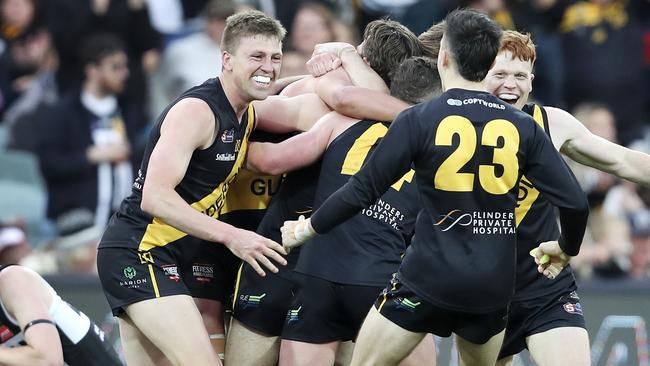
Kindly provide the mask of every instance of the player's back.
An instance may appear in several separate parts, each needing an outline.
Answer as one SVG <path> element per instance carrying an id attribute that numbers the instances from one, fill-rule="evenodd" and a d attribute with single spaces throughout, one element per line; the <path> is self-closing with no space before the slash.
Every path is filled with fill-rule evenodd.
<path id="1" fill-rule="evenodd" d="M 381 198 L 346 222 L 324 234 L 314 238 L 303 248 L 295 271 L 339 283 L 369 286 L 383 286 L 398 267 L 414 228 L 415 218 L 420 208 L 415 185 L 411 183 L 413 176 L 412 170 L 391 187 Z M 351 125 L 332 140 L 322 158 L 322 164 L 314 204 L 316 209 L 334 192 L 341 187 L 357 172 L 388 130 L 388 124 L 367 120 L 363 120 Z"/>
<path id="2" fill-rule="evenodd" d="M 458 89 L 451 89 L 435 100 L 415 107 L 403 113 L 404 122 L 409 124 L 411 141 L 402 141 L 411 146 L 416 179 L 426 214 L 419 215 L 416 225 L 416 236 L 405 258 L 399 274 L 401 280 L 429 301 L 455 310 L 475 312 L 487 312 L 505 307 L 513 292 L 516 248 L 515 221 L 514 213 L 518 188 L 517 183 L 522 172 L 533 166 L 535 179 L 552 171 L 531 161 L 556 152 L 539 141 L 543 132 L 529 116 L 507 105 L 488 93 Z M 551 183 L 547 176 L 546 183 Z"/>

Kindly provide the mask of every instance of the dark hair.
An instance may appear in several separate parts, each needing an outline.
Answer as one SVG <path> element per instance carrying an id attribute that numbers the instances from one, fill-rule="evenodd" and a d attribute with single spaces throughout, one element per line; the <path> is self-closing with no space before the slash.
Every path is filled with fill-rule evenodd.
<path id="1" fill-rule="evenodd" d="M 397 70 L 394 75 L 390 90 L 391 95 L 395 97 L 411 104 L 417 104 L 429 100 L 442 93 L 442 87 L 436 64 L 429 57 L 413 57 L 404 61 Z"/>
<path id="2" fill-rule="evenodd" d="M 222 50 L 230 53 L 234 53 L 239 44 L 241 38 L 259 35 L 270 37 L 276 37 L 278 41 L 282 41 L 286 35 L 286 31 L 279 21 L 257 10 L 251 10 L 229 16 L 226 21 L 226 26 L 222 37 L 221 46 Z"/>
<path id="3" fill-rule="evenodd" d="M 442 21 L 433 25 L 427 30 L 419 35 L 418 38 L 420 40 L 423 50 L 423 55 L 437 61 L 438 56 L 440 48 L 441 41 L 445 31 L 446 23 Z"/>
<path id="4" fill-rule="evenodd" d="M 446 27 L 444 35 L 445 42 L 457 66 L 459 74 L 468 81 L 481 82 L 489 71 L 499 50 L 502 32 L 501 28 L 486 15 L 474 10 L 454 10 L 445 17 Z"/>
<path id="5" fill-rule="evenodd" d="M 125 51 L 124 45 L 120 38 L 110 33 L 97 33 L 85 38 L 81 47 L 80 58 L 83 66 L 90 64 L 99 64 L 103 59 L 116 53 Z"/>
<path id="6" fill-rule="evenodd" d="M 422 48 L 420 43 L 416 36 L 408 28 L 397 22 L 385 19 L 381 19 L 370 22 L 365 29 L 364 34 L 363 55 L 367 60 L 371 68 L 390 86 L 392 78 L 392 74 L 403 61 L 408 58 L 414 56 L 420 56 L 422 53 Z"/>

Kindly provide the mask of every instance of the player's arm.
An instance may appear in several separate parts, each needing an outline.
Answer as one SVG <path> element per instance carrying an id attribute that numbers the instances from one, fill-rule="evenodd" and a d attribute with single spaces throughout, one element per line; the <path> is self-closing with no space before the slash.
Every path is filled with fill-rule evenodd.
<path id="1" fill-rule="evenodd" d="M 524 173 L 546 198 L 559 209 L 561 232 L 561 236 L 558 241 L 560 247 L 565 254 L 573 256 L 578 254 L 585 230 L 589 213 L 589 209 L 586 197 L 580 186 L 564 161 L 554 148 L 550 140 L 541 128 L 531 121 L 534 125 L 534 136 L 528 149 L 527 164 L 524 168 Z"/>
<path id="2" fill-rule="evenodd" d="M 402 111 L 408 107 L 408 104 L 387 94 L 377 90 L 373 90 L 352 85 L 346 72 L 341 67 L 317 79 L 316 92 L 321 99 L 332 109 L 344 115 L 358 119 L 371 119 L 381 121 L 392 121 Z"/>
<path id="3" fill-rule="evenodd" d="M 247 155 L 247 169 L 263 174 L 276 175 L 304 167 L 316 162 L 325 151 L 331 139 L 332 132 L 336 123 L 340 123 L 342 119 L 348 120 L 348 118 L 340 115 L 335 112 L 330 112 L 318 120 L 318 122 L 308 131 L 292 137 L 279 143 L 253 142 L 249 144 Z M 357 120 L 352 120 L 352 123 Z"/>
<path id="4" fill-rule="evenodd" d="M 45 286 L 42 279 L 34 272 L 18 266 L 11 266 L 0 272 L 0 297 L 5 308 L 17 321 L 24 334 L 26 345 L 13 348 L 0 348 L 0 364 L 13 366 L 24 365 L 64 365 L 62 346 L 57 329 L 49 312 L 53 300 L 51 290 Z M 32 325 L 28 326 L 31 321 Z"/>
<path id="5" fill-rule="evenodd" d="M 318 77 L 324 75 L 340 66 L 346 71 L 352 83 L 357 86 L 382 92 L 388 95 L 389 89 L 382 78 L 371 68 L 357 52 L 354 46 L 343 42 L 330 42 L 316 45 L 312 57 L 307 63 L 307 68 L 314 77 Z"/>
<path id="6" fill-rule="evenodd" d="M 419 146 L 417 126 L 410 118 L 407 112 L 399 116 L 390 127 L 387 133 L 373 152 L 367 159 L 360 171 L 350 178 L 348 182 L 325 201 L 321 207 L 313 213 L 310 224 L 316 233 L 325 233 L 337 225 L 346 221 L 357 213 L 377 200 L 387 189 L 404 175 L 410 168 Z"/>
<path id="7" fill-rule="evenodd" d="M 550 107 L 544 107 L 548 118 L 550 132 L 553 140 L 561 144 L 560 151 L 573 160 L 580 163 L 617 176 L 645 186 L 650 186 L 650 156 L 644 153 L 626 148 L 593 134 L 579 121 L 569 113 L 561 109 Z"/>
<path id="8" fill-rule="evenodd" d="M 288 86 L 293 83 L 298 81 L 306 77 L 308 77 L 308 75 L 298 75 L 294 76 L 290 76 L 282 78 L 279 79 L 274 82 L 272 87 L 272 91 L 270 94 L 274 95 L 278 94 Z"/>
<path id="9" fill-rule="evenodd" d="M 235 254 L 252 265 L 260 274 L 264 273 L 256 262 L 259 261 L 274 272 L 278 270 L 265 256 L 271 257 L 283 265 L 287 262 L 274 251 L 284 252 L 277 243 L 249 231 L 238 229 L 199 212 L 182 199 L 175 189 L 184 177 L 192 155 L 195 150 L 204 149 L 212 145 L 216 123 L 209 106 L 202 100 L 195 98 L 188 98 L 180 101 L 170 110 L 162 124 L 159 139 L 151 154 L 143 189 L 141 206 L 142 210 L 185 233 L 201 239 L 225 244 Z"/>
<path id="10" fill-rule="evenodd" d="M 318 119 L 331 111 L 315 93 L 308 93 L 292 97 L 280 96 L 270 96 L 264 100 L 253 102 L 257 117 L 257 128 L 268 132 L 277 133 L 284 133 L 296 131 L 307 131 L 315 124 Z"/>

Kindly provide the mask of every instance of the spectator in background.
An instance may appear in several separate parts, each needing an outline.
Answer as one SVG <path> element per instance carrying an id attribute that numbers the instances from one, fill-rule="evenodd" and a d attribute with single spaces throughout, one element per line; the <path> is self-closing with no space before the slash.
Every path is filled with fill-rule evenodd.
<path id="1" fill-rule="evenodd" d="M 646 90 L 643 80 L 642 35 L 636 8 L 643 1 L 609 0 L 593 0 L 589 1 L 578 1 L 568 7 L 564 13 L 561 25 L 563 36 L 564 61 L 566 65 L 566 80 L 565 97 L 570 109 L 585 101 L 595 101 L 606 104 L 612 111 L 616 119 L 620 142 L 625 145 L 640 137 L 643 127 L 643 118 L 645 94 Z"/>
<path id="2" fill-rule="evenodd" d="M 603 202 L 608 193 L 617 183 L 616 178 L 609 174 L 581 165 L 568 162 L 583 189 L 587 194 L 591 210 L 588 224 L 580 254 L 572 259 L 572 265 L 576 273 L 582 277 L 589 277 L 593 275 L 608 277 L 617 277 L 624 276 L 629 268 L 629 257 L 632 247 L 630 239 L 630 229 L 627 219 L 613 214 L 604 208 Z M 616 142 L 617 131 L 614 117 L 609 109 L 605 105 L 592 103 L 587 103 L 577 107 L 572 114 L 588 128 L 592 133 L 612 142 Z"/>
<path id="3" fill-rule="evenodd" d="M 235 7 L 231 0 L 211 0 L 204 11 L 205 23 L 203 31 L 175 41 L 164 51 L 161 64 L 159 69 L 151 80 L 151 115 L 157 115 L 166 106 L 183 92 L 193 86 L 202 84 L 205 80 L 221 73 L 221 51 L 220 44 L 226 18 L 235 13 Z"/>
<path id="4" fill-rule="evenodd" d="M 145 0 L 48 0 L 43 3 L 46 7 L 47 24 L 51 31 L 61 61 L 57 79 L 62 94 L 78 89 L 84 75 L 80 72 L 83 68 L 78 56 L 79 45 L 85 36 L 102 32 L 115 34 L 125 44 L 125 51 L 129 59 L 129 69 L 131 73 L 123 96 L 140 108 L 132 110 L 139 116 L 133 118 L 143 122 L 148 121 L 146 104 L 148 78 L 158 68 L 162 38 L 151 26 Z"/>
<path id="5" fill-rule="evenodd" d="M 336 21 L 332 12 L 324 5 L 314 2 L 306 2 L 300 6 L 293 20 L 288 45 L 289 51 L 285 52 L 283 56 L 283 61 L 282 76 L 289 76 L 307 74 L 308 72 L 305 64 L 310 58 L 317 44 L 331 42 L 337 40 L 335 35 L 334 26 Z"/>
<path id="6" fill-rule="evenodd" d="M 100 34 L 87 38 L 82 47 L 82 55 L 85 77 L 82 88 L 62 98 L 51 113 L 48 123 L 48 131 L 38 149 L 39 157 L 49 193 L 48 216 L 56 222 L 62 235 L 93 225 L 104 226 L 112 212 L 129 192 L 132 181 L 132 168 L 129 162 L 130 150 L 129 135 L 133 136 L 134 121 L 129 120 L 128 106 L 120 105 L 117 97 L 124 89 L 128 75 L 127 56 L 121 41 L 114 36 L 106 34 Z"/>

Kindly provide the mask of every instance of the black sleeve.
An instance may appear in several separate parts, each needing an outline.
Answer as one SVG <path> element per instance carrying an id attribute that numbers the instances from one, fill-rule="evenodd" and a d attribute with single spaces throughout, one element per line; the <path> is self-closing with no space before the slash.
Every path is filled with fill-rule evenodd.
<path id="1" fill-rule="evenodd" d="M 585 230 L 589 212 L 588 202 L 585 195 L 574 176 L 545 133 L 535 124 L 535 135 L 529 153 L 524 173 L 546 198 L 559 209 L 560 218 L 561 234 L 559 241 L 560 246 L 566 254 L 573 256 L 578 254 Z"/>
<path id="2" fill-rule="evenodd" d="M 387 133 L 375 150 L 369 157 L 358 173 L 351 177 L 348 182 L 325 201 L 313 214 L 311 218 L 311 225 L 317 233 L 323 233 L 344 222 L 352 217 L 361 210 L 376 201 L 389 187 L 403 176 L 410 168 L 413 160 L 417 153 L 417 124 L 409 117 L 413 114 L 408 111 L 399 115 L 391 125 Z"/>

